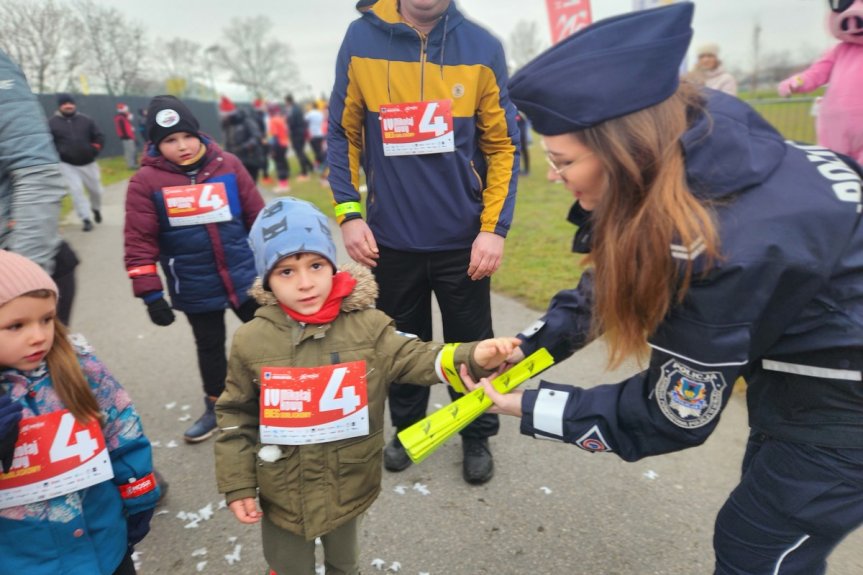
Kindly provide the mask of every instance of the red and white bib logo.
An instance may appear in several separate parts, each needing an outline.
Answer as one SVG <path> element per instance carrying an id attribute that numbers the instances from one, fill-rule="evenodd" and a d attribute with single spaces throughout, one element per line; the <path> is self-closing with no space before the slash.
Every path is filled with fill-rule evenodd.
<path id="1" fill-rule="evenodd" d="M 164 203 L 169 222 L 172 227 L 176 227 L 230 221 L 232 217 L 225 186 L 221 181 L 194 185 L 167 187 L 162 190 Z"/>
<path id="2" fill-rule="evenodd" d="M 366 365 L 364 361 L 359 361 L 333 365 L 307 368 L 263 367 L 261 371 L 260 436 L 262 443 L 292 445 L 319 443 L 366 435 L 369 431 Z"/>
<path id="3" fill-rule="evenodd" d="M 452 100 L 442 100 L 382 105 L 379 112 L 384 152 L 386 156 L 415 155 L 448 152 L 454 151 L 454 138 L 452 108 Z"/>
<path id="4" fill-rule="evenodd" d="M 77 491 L 113 478 L 113 471 L 99 422 L 95 420 L 82 426 L 67 409 L 22 420 L 19 429 L 19 437 L 15 448 L 13 462 L 7 473 L 0 473 L 0 509 L 45 500 Z"/>

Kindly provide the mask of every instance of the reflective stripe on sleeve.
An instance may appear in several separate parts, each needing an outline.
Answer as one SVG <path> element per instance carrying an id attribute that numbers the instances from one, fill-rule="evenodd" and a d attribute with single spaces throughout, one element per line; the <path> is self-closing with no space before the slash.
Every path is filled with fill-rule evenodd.
<path id="1" fill-rule="evenodd" d="M 140 479 L 131 479 L 129 484 L 118 486 L 119 493 L 122 499 L 128 499 L 136 497 L 155 490 L 157 485 L 154 474 L 152 472 Z"/>
<path id="2" fill-rule="evenodd" d="M 526 337 L 529 338 L 537 333 L 544 327 L 546 323 L 543 319 L 539 319 L 534 322 L 526 328 L 520 332 Z"/>
<path id="3" fill-rule="evenodd" d="M 157 275 L 157 268 L 155 264 L 146 265 L 130 268 L 127 269 L 127 274 L 129 278 L 133 278 L 144 275 Z"/>
<path id="4" fill-rule="evenodd" d="M 448 384 L 456 391 L 463 394 L 468 392 L 458 374 L 454 359 L 455 349 L 461 344 L 457 343 L 447 343 L 442 349 L 435 359 L 435 369 L 442 382 Z"/>
<path id="5" fill-rule="evenodd" d="M 335 214 L 337 218 L 341 218 L 350 213 L 361 213 L 361 204 L 358 202 L 342 202 L 344 203 L 337 204 L 334 208 Z"/>
<path id="6" fill-rule="evenodd" d="M 766 370 L 788 373 L 812 377 L 852 381 L 863 381 L 863 372 L 859 371 L 828 368 L 783 362 L 765 359 L 762 362 L 762 367 Z"/>
<path id="7" fill-rule="evenodd" d="M 563 438 L 563 413 L 571 393 L 559 390 L 539 388 L 536 401 L 534 405 L 533 418 L 533 425 L 534 429 L 559 437 Z"/>

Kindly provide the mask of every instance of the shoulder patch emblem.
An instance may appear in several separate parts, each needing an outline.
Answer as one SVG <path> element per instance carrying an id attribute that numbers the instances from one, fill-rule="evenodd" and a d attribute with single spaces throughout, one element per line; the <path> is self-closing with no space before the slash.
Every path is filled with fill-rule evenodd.
<path id="1" fill-rule="evenodd" d="M 679 427 L 690 429 L 702 427 L 714 419 L 721 410 L 722 402 L 722 393 L 726 385 L 723 374 L 717 371 L 704 372 L 698 371 L 672 358 L 662 366 L 662 372 L 655 391 L 657 403 L 666 418 Z"/>
<path id="2" fill-rule="evenodd" d="M 578 447 L 589 452 L 609 452 L 613 451 L 608 444 L 597 425 L 594 425 L 584 434 L 573 443 Z"/>
<path id="3" fill-rule="evenodd" d="M 455 98 L 461 98 L 465 93 L 465 89 L 464 85 L 460 83 L 455 83 L 452 88 L 452 96 Z"/>

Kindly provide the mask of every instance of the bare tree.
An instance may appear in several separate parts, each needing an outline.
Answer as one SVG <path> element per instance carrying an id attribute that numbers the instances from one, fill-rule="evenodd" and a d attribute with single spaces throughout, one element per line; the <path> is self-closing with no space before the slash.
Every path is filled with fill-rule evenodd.
<path id="1" fill-rule="evenodd" d="M 101 5 L 92 0 L 77 0 L 75 4 L 80 20 L 79 33 L 84 36 L 89 48 L 93 72 L 101 79 L 107 94 L 112 95 L 126 94 L 140 82 L 144 69 L 144 55 L 146 51 L 146 32 L 142 25 L 128 21 L 119 10 Z"/>
<path id="2" fill-rule="evenodd" d="M 79 35 L 69 32 L 78 28 L 76 15 L 53 0 L 4 0 L 0 5 L 0 47 L 21 66 L 33 90 L 37 92 L 46 92 L 67 88 L 84 63 L 84 46 Z"/>
<path id="3" fill-rule="evenodd" d="M 281 95 L 298 83 L 299 76 L 298 69 L 293 61 L 291 47 L 287 44 L 271 37 L 272 23 L 264 15 L 245 19 L 234 19 L 221 35 L 226 41 L 211 50 L 219 66 L 219 60 L 231 75 L 230 81 L 245 86 L 252 97 L 272 97 Z"/>
<path id="4" fill-rule="evenodd" d="M 165 81 L 169 87 L 168 91 L 179 97 L 185 97 L 197 92 L 196 88 L 207 79 L 208 72 L 207 61 L 207 56 L 201 44 L 182 38 L 174 38 L 167 41 L 161 40 L 156 43 L 159 47 L 155 50 L 156 76 Z M 177 87 L 175 91 L 170 90 L 171 86 Z"/>
<path id="5" fill-rule="evenodd" d="M 514 27 L 509 37 L 508 50 L 508 56 L 513 68 L 513 73 L 532 59 L 544 49 L 544 46 L 537 23 L 535 21 L 519 20 Z"/>

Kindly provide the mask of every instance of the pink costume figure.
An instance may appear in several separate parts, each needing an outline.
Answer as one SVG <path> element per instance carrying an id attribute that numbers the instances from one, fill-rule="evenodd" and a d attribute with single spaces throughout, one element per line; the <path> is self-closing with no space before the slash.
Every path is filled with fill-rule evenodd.
<path id="1" fill-rule="evenodd" d="M 829 0 L 831 12 L 828 19 L 828 25 L 831 32 L 841 42 L 829 50 L 806 70 L 783 81 L 778 86 L 779 96 L 786 97 L 793 93 L 808 93 L 825 84 L 830 84 L 819 106 L 816 124 L 818 143 L 823 146 L 852 157 L 863 164 L 863 0 Z"/>

